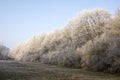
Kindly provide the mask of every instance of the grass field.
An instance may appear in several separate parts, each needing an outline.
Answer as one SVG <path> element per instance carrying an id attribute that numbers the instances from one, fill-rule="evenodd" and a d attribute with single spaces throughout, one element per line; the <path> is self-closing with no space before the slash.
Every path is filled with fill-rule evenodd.
<path id="1" fill-rule="evenodd" d="M 0 61 L 0 80 L 120 80 L 120 75 L 114 74 L 105 73 L 101 72 L 94 72 L 78 69 L 74 69 L 70 68 L 60 67 L 52 65 L 43 64 L 39 63 L 31 63 L 25 62 L 9 61 Z"/>

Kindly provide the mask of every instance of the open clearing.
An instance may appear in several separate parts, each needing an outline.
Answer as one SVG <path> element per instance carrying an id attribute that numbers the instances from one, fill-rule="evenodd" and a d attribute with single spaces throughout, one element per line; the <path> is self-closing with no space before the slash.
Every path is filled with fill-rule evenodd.
<path id="1" fill-rule="evenodd" d="M 120 80 L 120 75 L 116 75 L 105 73 L 99 72 L 95 72 L 87 71 L 79 69 L 74 69 L 62 67 L 54 66 L 55 65 L 50 65 L 38 63 L 33 63 L 23 62 L 11 61 L 7 61 L 1 60 L 0 63 L 0 80 Z"/>

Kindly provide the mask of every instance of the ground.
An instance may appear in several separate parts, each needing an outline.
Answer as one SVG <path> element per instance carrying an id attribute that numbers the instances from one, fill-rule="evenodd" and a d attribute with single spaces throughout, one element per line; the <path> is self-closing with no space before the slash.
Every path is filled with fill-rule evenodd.
<path id="1" fill-rule="evenodd" d="M 0 63 L 0 80 L 120 80 L 120 75 L 116 74 L 112 74 L 100 72 L 95 72 L 89 71 L 78 69 L 69 68 L 54 66 L 55 65 L 50 65 L 38 63 L 33 63 L 23 62 L 11 61 L 7 61 L 1 60 Z"/>

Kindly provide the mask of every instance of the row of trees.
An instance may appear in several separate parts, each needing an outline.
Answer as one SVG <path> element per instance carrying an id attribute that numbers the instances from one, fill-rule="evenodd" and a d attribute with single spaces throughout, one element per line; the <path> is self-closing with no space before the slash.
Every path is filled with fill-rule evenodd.
<path id="1" fill-rule="evenodd" d="M 59 30 L 55 30 L 51 32 L 47 33 L 41 33 L 41 34 L 30 39 L 26 41 L 21 43 L 14 48 L 11 52 L 11 54 L 10 56 L 16 60 L 23 61 L 41 62 L 42 63 L 54 64 L 62 66 L 74 67 L 78 67 L 86 69 L 89 69 L 97 71 L 117 72 L 120 72 L 120 25 L 120 11 L 118 11 L 114 17 L 110 15 L 111 14 L 107 11 L 103 9 L 94 9 L 92 10 L 85 10 L 81 12 L 80 13 L 77 17 L 74 18 L 70 21 L 68 23 L 63 29 Z"/>

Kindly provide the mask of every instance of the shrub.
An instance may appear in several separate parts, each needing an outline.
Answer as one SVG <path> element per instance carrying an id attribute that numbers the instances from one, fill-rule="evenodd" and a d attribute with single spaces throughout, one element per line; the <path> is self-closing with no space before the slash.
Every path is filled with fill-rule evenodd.
<path id="1" fill-rule="evenodd" d="M 5 47 L 4 45 L 0 44 L 0 60 L 5 60 L 10 59 L 9 56 L 9 48 Z"/>

